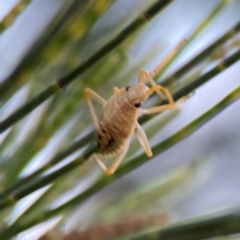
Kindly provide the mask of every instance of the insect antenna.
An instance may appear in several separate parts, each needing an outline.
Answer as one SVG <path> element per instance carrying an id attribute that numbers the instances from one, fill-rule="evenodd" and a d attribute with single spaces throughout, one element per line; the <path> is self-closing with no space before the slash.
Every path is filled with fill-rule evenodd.
<path id="1" fill-rule="evenodd" d="M 159 65 L 150 73 L 150 75 L 153 79 L 154 77 L 174 56 L 185 44 L 187 41 L 188 40 L 185 39 L 181 40 L 177 46 L 171 51 Z"/>

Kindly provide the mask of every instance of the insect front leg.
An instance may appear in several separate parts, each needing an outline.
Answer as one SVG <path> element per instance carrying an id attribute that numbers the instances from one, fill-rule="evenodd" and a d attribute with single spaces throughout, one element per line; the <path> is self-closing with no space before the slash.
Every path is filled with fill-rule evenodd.
<path id="1" fill-rule="evenodd" d="M 152 151 L 149 145 L 149 143 L 146 135 L 144 131 L 139 123 L 137 123 L 136 126 L 135 130 L 135 134 L 137 137 L 141 145 L 145 151 L 147 156 L 150 157 L 152 157 Z"/>
<path id="2" fill-rule="evenodd" d="M 153 86 L 151 87 L 155 87 L 158 86 L 153 79 L 149 73 L 145 70 L 140 70 L 139 75 L 139 82 L 144 83 L 148 82 Z M 165 97 L 163 93 L 159 90 L 158 90 L 155 92 L 159 95 L 160 99 L 165 99 Z"/>
<path id="3" fill-rule="evenodd" d="M 86 99 L 90 112 L 91 113 L 95 128 L 96 128 L 97 131 L 99 128 L 98 118 L 97 117 L 91 101 L 91 99 L 93 99 L 99 102 L 100 104 L 105 105 L 107 103 L 106 100 L 105 100 L 99 95 L 95 92 L 88 88 L 86 88 L 84 92 L 84 95 Z"/>
<path id="4" fill-rule="evenodd" d="M 154 107 L 147 109 L 139 109 L 139 115 L 149 114 L 153 114 L 158 113 L 165 110 L 172 109 L 176 107 L 190 97 L 190 95 L 188 95 L 184 97 L 183 97 L 176 102 L 175 103 L 169 91 L 167 90 L 169 94 L 166 96 L 171 96 L 170 98 L 171 100 L 167 99 L 169 100 L 169 104 L 162 105 L 160 106 Z"/>
<path id="5" fill-rule="evenodd" d="M 175 103 L 171 94 L 168 89 L 162 86 L 158 85 L 154 82 L 153 77 L 170 61 L 173 57 L 182 47 L 186 42 L 186 40 L 182 40 L 169 54 L 151 73 L 149 73 L 145 70 L 141 70 L 139 74 L 139 82 L 144 83 L 148 82 L 153 86 L 150 90 L 152 93 L 155 92 L 158 94 L 161 99 L 167 99 L 169 103 L 169 104 L 164 105 L 147 109 L 142 109 L 140 110 L 140 114 L 151 114 L 158 113 L 165 110 L 174 108 L 179 104 L 186 100 L 189 96 L 189 95 L 185 97 L 182 98 L 176 102 Z"/>
<path id="6" fill-rule="evenodd" d="M 162 106 L 155 107 L 148 109 L 139 109 L 140 113 L 140 115 L 144 114 L 148 114 L 157 113 L 165 110 L 174 108 L 176 107 L 176 103 L 175 103 L 171 94 L 168 89 L 162 86 L 156 84 L 149 73 L 147 71 L 143 70 L 141 70 L 139 76 L 139 80 L 140 82 L 144 82 L 148 81 L 154 87 L 150 88 L 153 93 L 154 91 L 158 94 L 161 99 L 163 99 L 167 98 L 167 99 L 169 102 L 170 103 Z"/>
<path id="7" fill-rule="evenodd" d="M 130 142 L 130 138 L 126 143 L 122 151 L 122 152 L 115 161 L 108 169 L 103 162 L 99 158 L 96 154 L 93 155 L 100 166 L 104 171 L 107 175 L 111 175 L 114 174 L 114 173 L 122 161 L 126 154 L 129 148 Z"/>

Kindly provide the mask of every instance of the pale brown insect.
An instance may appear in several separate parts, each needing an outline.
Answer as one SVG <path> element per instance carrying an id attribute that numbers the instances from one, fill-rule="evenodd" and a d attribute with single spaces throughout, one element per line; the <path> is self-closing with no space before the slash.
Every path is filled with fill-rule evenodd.
<path id="1" fill-rule="evenodd" d="M 100 155 L 110 156 L 115 154 L 120 151 L 122 152 L 112 165 L 108 169 L 95 153 L 93 156 L 106 174 L 110 175 L 114 173 L 125 156 L 128 150 L 130 142 L 130 138 L 133 133 L 136 135 L 141 145 L 144 149 L 148 157 L 152 157 L 152 152 L 148 142 L 148 140 L 144 131 L 137 121 L 139 117 L 145 114 L 154 114 L 169 109 L 175 108 L 180 102 L 184 101 L 186 97 L 182 98 L 176 102 L 174 102 L 173 98 L 168 89 L 159 85 L 154 82 L 153 78 L 159 71 L 174 55 L 182 46 L 187 40 L 182 40 L 172 52 L 150 73 L 144 70 L 140 70 L 138 84 L 134 86 L 119 89 L 115 86 L 113 90 L 114 93 L 111 98 L 107 101 L 95 92 L 88 88 L 85 90 L 84 94 L 90 110 L 96 130 L 96 139 Z M 147 109 L 140 108 L 141 106 L 155 91 L 159 95 L 161 99 L 168 99 L 169 104 L 154 107 Z M 103 106 L 100 114 L 100 119 L 98 120 L 92 104 L 91 99 L 98 101 Z M 144 84 L 148 82 L 152 85 L 151 89 Z"/>

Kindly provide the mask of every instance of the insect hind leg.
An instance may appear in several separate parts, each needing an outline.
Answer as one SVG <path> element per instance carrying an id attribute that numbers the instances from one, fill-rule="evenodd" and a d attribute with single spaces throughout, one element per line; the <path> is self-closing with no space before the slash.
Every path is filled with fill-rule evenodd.
<path id="1" fill-rule="evenodd" d="M 111 165 L 108 169 L 102 161 L 97 155 L 98 154 L 95 154 L 93 155 L 95 159 L 103 170 L 107 175 L 111 175 L 115 172 L 125 156 L 129 148 L 130 142 L 130 140 L 128 140 L 123 149 L 121 153 L 112 165 Z"/>
<path id="2" fill-rule="evenodd" d="M 91 99 L 93 99 L 97 101 L 101 104 L 104 105 L 106 104 L 106 100 L 104 99 L 99 95 L 95 92 L 88 88 L 86 88 L 84 92 L 84 95 L 86 99 L 91 115 L 94 123 L 95 128 L 98 129 L 99 129 L 99 125 L 97 116 L 93 107 Z"/>

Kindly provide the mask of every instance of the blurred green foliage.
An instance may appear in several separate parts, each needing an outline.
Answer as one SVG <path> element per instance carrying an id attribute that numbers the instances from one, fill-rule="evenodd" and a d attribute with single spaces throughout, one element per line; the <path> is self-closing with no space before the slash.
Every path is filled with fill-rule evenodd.
<path id="1" fill-rule="evenodd" d="M 103 43 L 91 38 L 94 27 L 113 5 L 113 1 L 72 1 L 65 2 L 38 39 L 27 51 L 10 75 L 1 82 L 0 93 L 1 113 L 5 113 L 9 103 L 17 94 L 20 89 L 26 88 L 26 101 L 16 109 L 1 118 L 0 129 L 2 133 L 0 154 L 0 202 L 1 220 L 0 239 L 7 239 L 44 221 L 60 216 L 59 226 L 69 219 L 78 205 L 96 194 L 107 186 L 149 160 L 146 155 L 138 152 L 140 146 L 134 138 L 126 161 L 113 176 L 106 176 L 95 169 L 95 163 L 88 160 L 93 152 L 97 152 L 90 115 L 83 97 L 83 92 L 86 87 L 92 88 L 107 99 L 113 93 L 104 89 L 111 89 L 114 85 L 125 86 L 135 77 L 137 68 L 151 60 L 151 53 L 143 59 L 137 59 L 131 64 L 128 53 L 140 35 L 155 15 L 161 15 L 171 1 L 160 1 L 145 3 L 144 11 L 136 9 L 138 16 L 134 19 L 129 18 L 114 25 L 115 33 L 109 33 L 103 26 L 99 31 L 104 38 Z M 177 55 L 155 80 L 172 90 L 175 101 L 190 93 L 238 61 L 240 57 L 239 42 L 236 36 L 240 29 L 239 22 L 213 42 L 170 75 L 165 76 L 163 72 L 173 66 L 178 57 Z M 96 211 L 95 223 L 112 222 L 130 214 L 137 214 L 138 209 L 143 210 L 138 214 L 142 217 L 161 212 L 158 202 L 161 198 L 172 192 L 193 176 L 201 164 L 197 161 L 183 168 L 178 168 L 148 182 L 134 191 L 124 194 L 116 206 L 116 199 L 111 199 L 107 209 L 104 208 Z M 158 155 L 191 134 L 233 102 L 240 98 L 240 91 L 238 87 L 216 105 L 175 133 L 165 140 L 159 140 L 152 148 L 154 155 Z M 228 1 L 220 1 L 213 10 L 199 25 L 189 38 L 191 44 L 219 17 L 228 5 Z M 174 111 L 166 116 L 160 116 L 160 121 L 154 123 L 155 116 L 147 116 L 140 119 L 140 123 L 148 123 L 148 136 L 150 140 L 178 115 L 179 111 Z M 4 34 L 26 9 L 31 7 L 32 1 L 19 1 L 5 17 L 0 24 L 0 33 Z M 27 197 L 43 187 L 47 188 L 18 217 L 13 216 L 18 206 L 28 205 Z M 142 236 L 151 226 L 143 227 L 141 231 L 131 232 L 138 239 L 154 239 L 161 229 Z M 166 103 L 151 97 L 152 106 Z M 64 195 L 69 197 L 54 207 L 50 205 L 56 203 Z M 91 53 L 94 44 L 89 43 L 97 41 L 97 50 Z M 78 185 L 88 182 L 82 190 L 78 191 Z M 221 235 L 221 230 L 214 235 L 209 231 L 210 237 Z M 202 239 L 195 236 L 181 239 Z M 227 234 L 240 231 L 233 228 Z M 188 44 L 181 53 L 188 51 Z M 177 231 L 170 227 L 167 231 Z M 212 61 L 218 62 L 212 67 Z M 13 218 L 11 224 L 6 223 Z M 32 165 L 33 169 L 26 171 Z"/>

